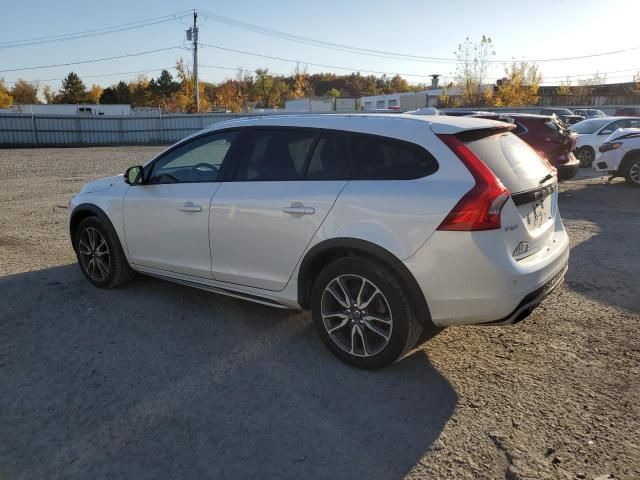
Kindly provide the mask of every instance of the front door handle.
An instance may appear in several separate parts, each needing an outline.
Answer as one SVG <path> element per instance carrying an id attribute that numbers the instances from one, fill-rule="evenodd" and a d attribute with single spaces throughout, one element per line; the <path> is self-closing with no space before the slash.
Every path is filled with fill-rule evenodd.
<path id="1" fill-rule="evenodd" d="M 202 207 L 198 205 L 196 205 L 192 202 L 186 202 L 183 206 L 179 208 L 179 210 L 185 213 L 197 213 L 202 212 Z"/>
<path id="2" fill-rule="evenodd" d="M 315 212 L 315 208 L 311 207 L 305 207 L 302 203 L 298 202 L 294 202 L 288 207 L 282 209 L 283 212 L 292 215 L 313 215 Z"/>

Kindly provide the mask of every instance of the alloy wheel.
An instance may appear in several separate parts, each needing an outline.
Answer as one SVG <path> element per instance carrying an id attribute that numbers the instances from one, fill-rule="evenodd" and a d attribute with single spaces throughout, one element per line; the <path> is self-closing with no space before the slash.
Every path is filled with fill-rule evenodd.
<path id="1" fill-rule="evenodd" d="M 580 163 L 580 167 L 587 167 L 591 166 L 594 159 L 595 155 L 592 150 L 588 147 L 580 147 L 575 153 L 576 156 Z"/>
<path id="2" fill-rule="evenodd" d="M 321 313 L 323 324 L 329 336 L 341 349 L 350 354 L 361 357 L 370 357 L 380 352 L 386 347 L 390 340 L 393 328 L 393 320 L 388 301 L 378 287 L 363 276 L 348 274 L 339 276 L 329 282 L 322 293 L 321 304 Z"/>
<path id="3" fill-rule="evenodd" d="M 84 271 L 95 281 L 99 282 L 106 279 L 109 273 L 111 265 L 109 248 L 105 238 L 99 230 L 93 227 L 87 227 L 81 233 L 78 245 L 78 250 Z"/>
<path id="4" fill-rule="evenodd" d="M 640 161 L 637 161 L 630 167 L 629 172 L 629 178 L 635 183 L 639 185 L 640 185 Z"/>

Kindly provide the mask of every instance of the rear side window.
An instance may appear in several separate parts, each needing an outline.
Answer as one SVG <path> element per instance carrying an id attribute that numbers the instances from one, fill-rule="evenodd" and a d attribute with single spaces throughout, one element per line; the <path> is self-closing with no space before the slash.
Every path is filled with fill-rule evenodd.
<path id="1" fill-rule="evenodd" d="M 355 134 L 350 136 L 351 153 L 353 170 L 353 178 L 359 180 L 400 180 L 421 178 L 435 173 L 438 168 L 438 163 L 430 153 L 417 145 L 401 141 L 373 135 L 361 135 Z"/>
<path id="2" fill-rule="evenodd" d="M 515 124 L 516 127 L 512 132 L 517 135 L 520 135 L 526 132 L 527 130 L 521 122 L 516 121 Z"/>
<path id="3" fill-rule="evenodd" d="M 345 134 L 335 133 L 323 133 L 319 139 L 308 166 L 305 178 L 309 180 L 342 180 L 350 178 L 349 158 L 347 141 Z"/>
<path id="4" fill-rule="evenodd" d="M 315 131 L 291 130 L 258 130 L 253 132 L 241 158 L 234 179 L 240 181 L 271 181 L 298 180 L 303 178 L 305 164 L 316 136 Z"/>

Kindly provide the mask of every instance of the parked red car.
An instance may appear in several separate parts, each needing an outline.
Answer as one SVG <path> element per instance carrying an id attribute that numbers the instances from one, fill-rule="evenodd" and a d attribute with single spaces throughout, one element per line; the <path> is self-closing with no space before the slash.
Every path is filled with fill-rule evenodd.
<path id="1" fill-rule="evenodd" d="M 557 170 L 559 180 L 567 180 L 575 176 L 579 169 L 580 163 L 573 153 L 578 135 L 568 129 L 564 122 L 555 115 L 545 115 L 514 113 L 492 113 L 484 112 L 470 115 L 476 117 L 504 121 L 515 124 L 516 128 L 512 132 L 520 137 L 530 145 L 541 155 L 549 161 Z"/>

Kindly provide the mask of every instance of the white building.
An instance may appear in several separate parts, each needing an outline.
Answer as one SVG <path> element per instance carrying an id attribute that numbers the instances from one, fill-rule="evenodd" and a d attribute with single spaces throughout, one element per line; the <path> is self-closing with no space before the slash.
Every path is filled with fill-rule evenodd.
<path id="1" fill-rule="evenodd" d="M 363 111 L 370 111 L 382 109 L 389 110 L 407 111 L 427 107 L 436 107 L 439 103 L 440 96 L 444 94 L 454 98 L 460 96 L 460 89 L 455 87 L 453 88 L 434 88 L 426 90 L 413 92 L 386 94 L 382 95 L 370 96 L 361 98 L 361 103 Z M 493 84 L 482 85 L 481 90 L 494 89 L 494 85 Z"/>
<path id="2" fill-rule="evenodd" d="M 83 115 L 87 116 L 100 115 L 131 115 L 131 105 L 127 104 L 21 104 L 14 105 L 7 109 L 0 109 L 0 113 L 46 114 L 55 115 Z"/>
<path id="3" fill-rule="evenodd" d="M 290 113 L 312 113 L 349 112 L 356 112 L 356 98 L 313 97 L 303 98 L 290 100 L 285 101 L 285 112 Z"/>

